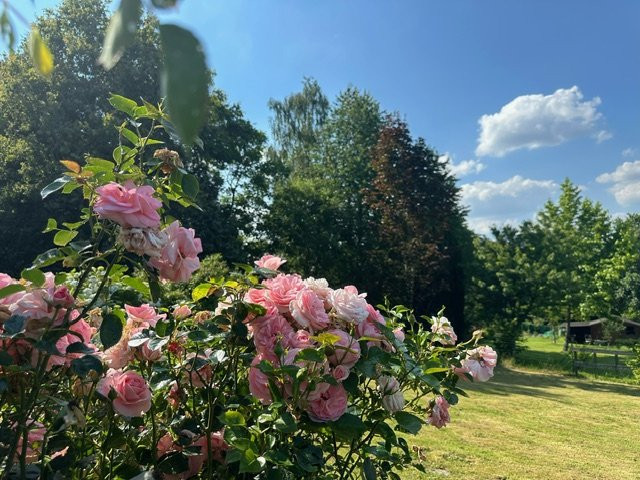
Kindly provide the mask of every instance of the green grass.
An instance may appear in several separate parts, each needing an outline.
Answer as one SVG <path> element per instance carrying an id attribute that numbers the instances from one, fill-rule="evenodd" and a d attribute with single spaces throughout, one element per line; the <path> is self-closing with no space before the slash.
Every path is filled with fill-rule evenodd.
<path id="1" fill-rule="evenodd" d="M 451 409 L 452 423 L 444 429 L 424 428 L 417 437 L 407 437 L 410 445 L 424 448 L 424 465 L 429 473 L 406 470 L 404 479 L 507 480 L 628 480 L 640 478 L 640 387 L 526 370 L 519 367 L 499 367 L 494 378 L 488 382 L 467 385 L 470 398 L 462 398 L 459 404 Z M 564 361 L 552 350 L 544 353 L 547 365 L 559 365 Z"/>

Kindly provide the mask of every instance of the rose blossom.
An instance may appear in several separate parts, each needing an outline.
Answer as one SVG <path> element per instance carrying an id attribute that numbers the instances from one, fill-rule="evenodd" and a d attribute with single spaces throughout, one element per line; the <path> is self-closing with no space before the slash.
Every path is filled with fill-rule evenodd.
<path id="1" fill-rule="evenodd" d="M 269 254 L 265 254 L 258 260 L 254 262 L 257 267 L 264 268 L 271 270 L 278 270 L 282 264 L 286 263 L 286 261 L 280 257 Z"/>
<path id="2" fill-rule="evenodd" d="M 481 346 L 467 352 L 467 357 L 462 362 L 462 370 L 469 373 L 475 380 L 483 382 L 489 380 L 493 375 L 493 370 L 497 363 L 497 354 L 490 346 Z"/>
<path id="3" fill-rule="evenodd" d="M 260 317 L 265 319 L 253 329 L 253 338 L 256 349 L 260 352 L 272 352 L 277 342 L 280 341 L 283 347 L 289 347 L 289 337 L 295 332 L 286 319 L 280 315 L 269 317 Z"/>
<path id="4" fill-rule="evenodd" d="M 296 297 L 299 291 L 304 290 L 304 285 L 300 276 L 298 275 L 280 274 L 275 277 L 264 281 L 264 285 L 268 288 L 268 296 L 280 313 L 289 312 L 289 305 Z"/>
<path id="5" fill-rule="evenodd" d="M 201 436 L 191 443 L 187 448 L 195 447 L 199 447 L 200 452 L 188 454 L 188 470 L 174 474 L 163 474 L 164 480 L 181 480 L 191 478 L 198 474 L 202 469 L 209 456 L 208 444 L 211 448 L 211 458 L 215 461 L 221 463 L 224 461 L 223 454 L 229 447 L 224 440 L 224 429 L 216 432 L 211 432 L 208 443 L 206 436 Z M 171 436 L 167 433 L 158 440 L 157 447 L 157 458 L 160 458 L 169 453 L 183 451 L 183 446 L 175 442 Z M 197 435 L 187 430 L 180 431 L 180 436 L 187 439 L 193 439 Z"/>
<path id="6" fill-rule="evenodd" d="M 129 417 L 140 417 L 151 408 L 151 392 L 147 383 L 144 378 L 134 371 L 121 372 L 116 370 L 110 369 L 105 377 L 98 383 L 97 390 L 100 394 L 107 398 L 111 389 L 115 391 L 117 395 L 113 402 L 113 407 L 115 411 L 124 416 Z"/>
<path id="7" fill-rule="evenodd" d="M 297 330 L 289 335 L 288 342 L 292 348 L 306 348 L 313 347 L 313 343 L 311 339 L 311 335 L 308 331 L 304 330 Z"/>
<path id="8" fill-rule="evenodd" d="M 439 428 L 446 426 L 446 424 L 450 422 L 449 408 L 449 404 L 443 396 L 437 396 L 433 404 L 430 415 L 427 419 L 427 423 L 436 427 Z"/>
<path id="9" fill-rule="evenodd" d="M 113 182 L 95 189 L 98 196 L 93 208 L 100 218 L 111 220 L 124 227 L 147 228 L 154 228 L 160 225 L 160 216 L 157 211 L 162 205 L 160 201 L 153 197 L 154 191 L 153 187 L 145 185 L 137 187 L 132 181 L 128 181 L 123 185 Z"/>
<path id="10" fill-rule="evenodd" d="M 327 280 L 324 278 L 319 278 L 309 277 L 304 280 L 305 287 L 315 292 L 317 296 L 325 302 L 325 306 L 328 306 L 327 301 L 329 296 L 333 290 L 329 286 Z"/>
<path id="11" fill-rule="evenodd" d="M 272 400 L 269 385 L 268 376 L 259 369 L 258 366 L 262 361 L 267 361 L 275 365 L 277 361 L 274 355 L 270 355 L 266 353 L 258 353 L 254 358 L 249 369 L 248 375 L 249 387 L 251 393 L 254 397 L 258 398 L 263 405 L 268 405 L 272 403 Z"/>
<path id="12" fill-rule="evenodd" d="M 73 297 L 66 286 L 62 286 L 55 288 L 51 296 L 51 302 L 53 306 L 68 308 L 72 307 L 75 301 Z"/>
<path id="13" fill-rule="evenodd" d="M 202 251 L 201 239 L 195 237 L 195 230 L 181 227 L 178 221 L 175 221 L 163 230 L 167 234 L 168 240 L 166 245 L 162 248 L 160 256 L 151 258 L 150 264 L 157 269 L 161 278 L 175 282 L 187 282 L 191 277 L 192 273 L 200 267 L 200 262 L 198 256 Z"/>
<path id="14" fill-rule="evenodd" d="M 394 413 L 403 409 L 405 404 L 404 397 L 397 379 L 393 377 L 382 375 L 377 380 L 378 386 L 378 390 L 381 394 L 382 398 L 382 404 L 387 411 Z"/>
<path id="15" fill-rule="evenodd" d="M 338 365 L 333 368 L 331 373 L 334 378 L 338 381 L 342 381 L 346 380 L 349 376 L 350 374 L 350 369 L 347 367 L 343 365 Z"/>
<path id="16" fill-rule="evenodd" d="M 359 343 L 347 333 L 338 329 L 328 330 L 327 333 L 338 336 L 339 340 L 333 344 L 334 353 L 327 357 L 332 366 L 342 365 L 351 369 L 356 364 L 361 355 L 361 351 Z"/>
<path id="17" fill-rule="evenodd" d="M 364 298 L 351 291 L 344 289 L 339 289 L 333 291 L 329 296 L 328 301 L 336 315 L 340 320 L 351 323 L 360 324 L 369 316 L 369 312 L 367 308 L 367 303 Z"/>
<path id="18" fill-rule="evenodd" d="M 166 319 L 166 314 L 158 314 L 154 307 L 148 304 L 144 304 L 138 307 L 125 304 L 125 309 L 128 315 L 128 319 L 132 321 L 134 325 L 147 328 L 156 326 L 157 321 Z"/>
<path id="19" fill-rule="evenodd" d="M 290 348 L 284 358 L 284 365 L 293 365 L 307 369 L 307 377 L 315 376 L 317 378 L 318 374 L 328 373 L 329 367 L 326 361 L 319 363 L 312 361 L 296 359 L 302 348 Z M 331 384 L 324 382 L 316 383 L 312 390 L 308 390 L 309 384 L 308 380 L 303 380 L 299 386 L 299 390 L 302 394 L 306 394 L 308 401 L 314 400 L 327 391 Z M 290 396 L 293 394 L 293 380 L 290 379 L 285 385 L 285 392 Z"/>
<path id="20" fill-rule="evenodd" d="M 386 325 L 386 321 L 379 311 L 367 303 L 368 316 L 363 322 L 356 326 L 356 333 L 358 337 L 367 337 L 379 339 L 383 339 L 384 338 L 377 325 L 379 324 Z M 368 345 L 370 345 L 374 342 L 369 342 Z"/>
<path id="21" fill-rule="evenodd" d="M 318 422 L 326 422 L 338 420 L 345 412 L 347 407 L 348 401 L 347 393 L 343 386 L 340 384 L 335 386 L 331 385 L 327 390 L 316 398 L 308 402 L 307 411 L 312 420 Z"/>
<path id="22" fill-rule="evenodd" d="M 187 355 L 188 362 L 185 369 L 187 373 L 187 378 L 193 387 L 199 388 L 203 388 L 211 382 L 213 375 L 213 370 L 211 365 L 204 356 L 195 356 L 195 352 Z M 205 354 L 210 355 L 211 351 L 207 350 Z"/>
<path id="23" fill-rule="evenodd" d="M 433 317 L 432 320 L 433 322 L 431 328 L 432 332 L 440 337 L 438 341 L 444 345 L 455 345 L 457 340 L 457 336 L 454 331 L 449 321 L 446 317 Z"/>
<path id="24" fill-rule="evenodd" d="M 22 292 L 17 292 L 17 293 L 1 298 L 0 299 L 0 305 L 9 305 L 16 302 L 21 298 L 24 293 Z M 7 274 L 3 273 L 0 273 L 0 289 L 13 284 L 17 284 L 20 283 Z"/>
<path id="25" fill-rule="evenodd" d="M 309 328 L 313 331 L 321 330 L 325 328 L 329 325 L 330 321 L 329 317 L 325 310 L 323 301 L 310 289 L 303 289 L 298 292 L 294 300 L 290 302 L 289 308 L 292 316 L 299 326 L 303 328 Z"/>
<path id="26" fill-rule="evenodd" d="M 405 341 L 405 334 L 402 327 L 398 327 L 392 331 L 397 341 L 402 343 L 403 342 Z"/>
<path id="27" fill-rule="evenodd" d="M 117 242 L 125 247 L 126 250 L 135 253 L 140 256 L 147 255 L 150 257 L 157 257 L 161 255 L 161 250 L 166 244 L 168 240 L 166 232 L 155 229 L 129 228 L 121 227 L 117 238 Z"/>
<path id="28" fill-rule="evenodd" d="M 181 305 L 176 307 L 173 311 L 173 315 L 176 320 L 181 320 L 186 318 L 190 316 L 192 313 L 191 309 L 186 305 Z"/>

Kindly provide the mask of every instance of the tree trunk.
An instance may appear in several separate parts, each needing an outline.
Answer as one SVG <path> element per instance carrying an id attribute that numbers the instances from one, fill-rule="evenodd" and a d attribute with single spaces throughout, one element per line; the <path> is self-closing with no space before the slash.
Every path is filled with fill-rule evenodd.
<path id="1" fill-rule="evenodd" d="M 565 342 L 563 350 L 568 351 L 570 340 L 571 317 L 571 310 L 570 306 L 568 306 L 567 311 L 567 327 L 566 331 Z"/>

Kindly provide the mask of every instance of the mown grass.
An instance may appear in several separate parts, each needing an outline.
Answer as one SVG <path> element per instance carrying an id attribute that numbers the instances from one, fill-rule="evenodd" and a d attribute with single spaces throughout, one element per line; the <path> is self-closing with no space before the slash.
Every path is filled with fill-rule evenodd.
<path id="1" fill-rule="evenodd" d="M 514 367 L 499 367 L 494 378 L 489 383 L 468 384 L 469 398 L 463 398 L 451 411 L 452 423 L 444 429 L 424 428 L 418 436 L 406 438 L 410 444 L 423 448 L 426 473 L 406 470 L 404 479 L 517 480 L 627 480 L 640 479 L 640 387 L 636 386 L 573 378 L 566 375 L 536 372 Z"/>

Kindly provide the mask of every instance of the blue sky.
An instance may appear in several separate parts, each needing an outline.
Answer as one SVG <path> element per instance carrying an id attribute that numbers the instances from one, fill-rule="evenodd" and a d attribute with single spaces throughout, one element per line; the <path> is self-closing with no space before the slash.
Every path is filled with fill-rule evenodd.
<path id="1" fill-rule="evenodd" d="M 183 24 L 194 30 L 205 46 L 210 64 L 217 72 L 216 85 L 227 92 L 231 101 L 240 103 L 249 119 L 263 130 L 269 129 L 267 101 L 299 90 L 303 76 L 315 77 L 331 98 L 350 84 L 369 91 L 385 109 L 405 115 L 414 136 L 423 136 L 435 149 L 451 157 L 463 194 L 463 200 L 470 208 L 469 225 L 484 233 L 491 223 L 513 222 L 529 218 L 548 198 L 557 196 L 558 186 L 566 176 L 583 187 L 586 195 L 601 202 L 617 215 L 640 207 L 640 65 L 638 58 L 640 42 L 640 2 L 619 0 L 614 2 L 555 0 L 422 1 L 336 0 L 311 1 L 295 0 L 183 0 L 175 13 L 162 16 L 163 21 Z M 58 1 L 36 0 L 34 9 L 26 0 L 15 0 L 27 17 Z"/>

